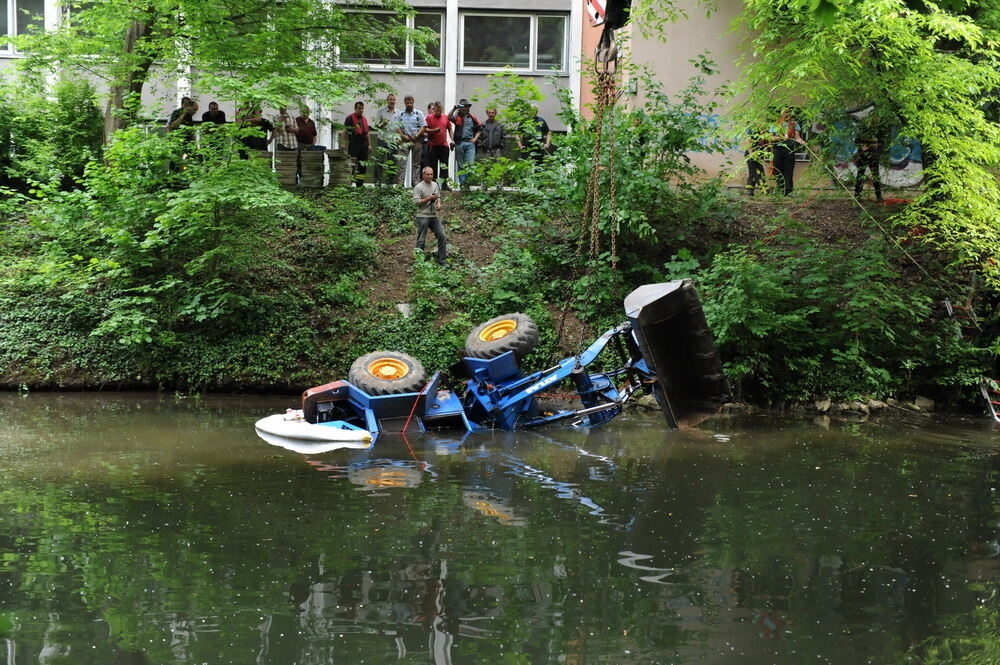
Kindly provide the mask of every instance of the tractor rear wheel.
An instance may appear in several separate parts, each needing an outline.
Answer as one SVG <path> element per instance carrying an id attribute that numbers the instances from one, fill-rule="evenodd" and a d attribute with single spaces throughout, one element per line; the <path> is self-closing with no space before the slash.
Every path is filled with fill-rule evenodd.
<path id="1" fill-rule="evenodd" d="M 512 313 L 495 317 L 474 328 L 467 338 L 465 348 L 466 356 L 484 359 L 493 358 L 511 350 L 519 361 L 538 344 L 539 338 L 538 326 L 528 315 L 521 313 Z"/>
<path id="2" fill-rule="evenodd" d="M 406 354 L 388 351 L 376 351 L 360 357 L 353 362 L 348 374 L 348 381 L 370 395 L 375 396 L 417 392 L 424 386 L 426 376 L 424 368 L 418 360 Z"/>

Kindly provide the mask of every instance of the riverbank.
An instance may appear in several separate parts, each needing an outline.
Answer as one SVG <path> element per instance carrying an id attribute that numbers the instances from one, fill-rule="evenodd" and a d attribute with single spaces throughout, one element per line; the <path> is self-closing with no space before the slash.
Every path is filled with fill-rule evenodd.
<path id="1" fill-rule="evenodd" d="M 910 404 L 919 395 L 959 409 L 970 401 L 960 388 L 983 358 L 955 339 L 953 327 L 934 306 L 934 298 L 948 288 L 922 271 L 940 271 L 948 258 L 912 248 L 904 255 L 885 231 L 892 208 L 873 204 L 863 210 L 850 200 L 826 195 L 789 199 L 734 199 L 722 193 L 699 194 L 662 219 L 651 220 L 656 238 L 619 238 L 616 270 L 583 271 L 586 252 L 577 222 L 523 194 L 508 192 L 452 193 L 444 211 L 451 255 L 443 268 L 413 250 L 411 204 L 406 193 L 394 190 L 332 190 L 296 197 L 278 209 L 246 216 L 224 230 L 225 240 L 171 268 L 131 249 L 142 261 L 128 267 L 131 282 L 125 284 L 114 270 L 97 273 L 94 256 L 53 256 L 53 229 L 29 215 L 7 224 L 0 247 L 8 274 L 0 293 L 0 387 L 17 390 L 140 389 L 294 393 L 345 374 L 353 359 L 373 349 L 397 349 L 416 356 L 429 368 L 447 368 L 459 356 L 469 329 L 500 312 L 525 311 L 541 325 L 541 342 L 530 361 L 540 366 L 579 351 L 609 326 L 621 321 L 621 298 L 638 284 L 694 275 L 738 398 L 753 403 L 790 404 L 832 399 L 834 403 L 894 399 Z M 219 265 L 196 289 L 166 271 L 207 270 L 206 254 Z"/>

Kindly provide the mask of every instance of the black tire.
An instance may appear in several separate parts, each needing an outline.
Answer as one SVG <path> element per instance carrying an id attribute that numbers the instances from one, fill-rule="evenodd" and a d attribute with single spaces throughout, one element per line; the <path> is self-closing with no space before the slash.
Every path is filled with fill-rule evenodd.
<path id="1" fill-rule="evenodd" d="M 467 337 L 465 352 L 467 357 L 486 359 L 494 358 L 508 351 L 513 351 L 517 359 L 521 360 L 538 344 L 539 338 L 538 327 L 528 315 L 521 313 L 512 313 L 495 317 L 474 328 Z"/>
<path id="2" fill-rule="evenodd" d="M 417 392 L 423 388 L 426 378 L 425 370 L 418 360 L 406 354 L 387 351 L 377 351 L 362 356 L 355 360 L 349 371 L 348 381 L 370 395 L 375 396 Z"/>

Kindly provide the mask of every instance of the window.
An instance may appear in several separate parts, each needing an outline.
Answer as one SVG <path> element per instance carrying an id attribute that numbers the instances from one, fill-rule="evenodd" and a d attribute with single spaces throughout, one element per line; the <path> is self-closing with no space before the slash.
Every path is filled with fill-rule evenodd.
<path id="1" fill-rule="evenodd" d="M 567 18 L 561 15 L 477 14 L 467 13 L 462 15 L 462 69 L 489 69 L 509 67 L 520 70 L 533 71 L 564 71 L 566 67 L 566 40 Z"/>
<path id="2" fill-rule="evenodd" d="M 390 52 L 379 56 L 356 52 L 345 46 L 341 46 L 341 52 L 366 64 L 375 67 L 384 66 L 406 68 L 441 68 L 443 57 L 442 53 L 443 13 L 418 13 L 414 16 L 406 18 L 405 23 L 406 28 L 425 28 L 434 32 L 437 38 L 425 44 L 426 56 L 411 42 L 399 45 Z M 379 26 L 402 25 L 397 15 L 385 12 L 365 12 L 367 18 L 373 22 L 372 30 L 379 33 Z"/>
<path id="3" fill-rule="evenodd" d="M 373 56 L 369 54 L 360 53 L 360 60 L 366 64 L 373 65 L 380 65 L 385 64 L 397 66 L 405 65 L 405 45 L 396 45 L 393 50 L 380 56 Z M 398 24 L 396 15 L 387 13 L 367 13 L 367 18 L 373 22 L 372 30 L 374 34 L 384 34 L 393 26 Z"/>
<path id="4" fill-rule="evenodd" d="M 443 64 L 442 41 L 441 37 L 443 33 L 442 25 L 443 15 L 436 13 L 420 13 L 415 16 L 412 27 L 429 29 L 436 34 L 436 39 L 426 43 L 424 48 L 429 55 L 433 57 L 436 62 L 432 62 L 418 52 L 412 43 L 408 45 L 411 52 L 412 67 L 440 68 Z"/>
<path id="5" fill-rule="evenodd" d="M 9 50 L 13 47 L 6 41 L 7 36 L 24 35 L 43 28 L 44 0 L 0 0 L 2 11 L 0 11 L 0 50 Z"/>

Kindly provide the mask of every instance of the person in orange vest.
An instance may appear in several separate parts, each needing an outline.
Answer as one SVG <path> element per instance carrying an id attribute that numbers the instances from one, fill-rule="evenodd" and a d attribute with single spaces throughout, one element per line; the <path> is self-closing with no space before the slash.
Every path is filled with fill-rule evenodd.
<path id="1" fill-rule="evenodd" d="M 791 110 L 786 108 L 782 112 L 777 125 L 772 130 L 772 146 L 775 172 L 785 196 L 791 195 L 794 185 L 795 153 L 803 144 L 799 125 L 792 116 Z"/>

